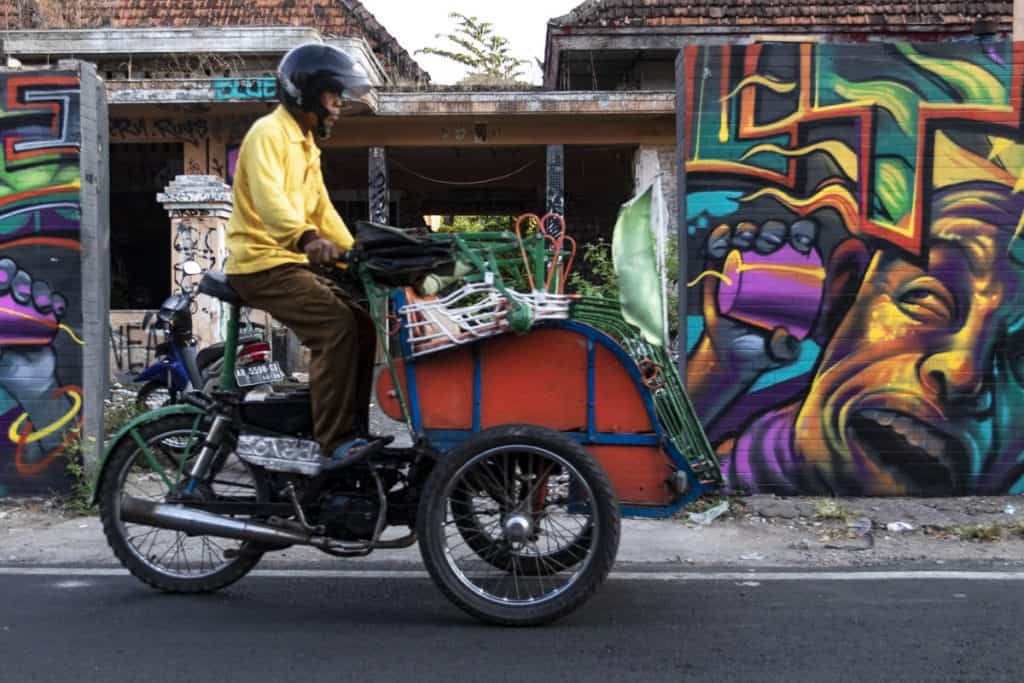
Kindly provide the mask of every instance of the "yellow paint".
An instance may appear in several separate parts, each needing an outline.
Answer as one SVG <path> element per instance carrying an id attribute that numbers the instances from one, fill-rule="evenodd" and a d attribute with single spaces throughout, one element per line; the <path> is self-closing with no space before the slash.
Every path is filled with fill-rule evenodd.
<path id="1" fill-rule="evenodd" d="M 929 57 L 918 53 L 910 44 L 898 44 L 897 47 L 904 55 L 918 66 L 935 74 L 951 85 L 966 99 L 968 104 L 996 105 L 1007 103 L 1007 91 L 998 78 L 982 67 L 965 60 L 945 59 Z"/>
<path id="2" fill-rule="evenodd" d="M 720 126 L 718 135 L 719 143 L 726 143 L 729 139 L 729 104 L 728 100 L 724 99 L 721 102 Z"/>
<path id="3" fill-rule="evenodd" d="M 66 414 L 53 423 L 40 430 L 32 432 L 31 434 L 24 438 L 24 443 L 33 443 L 52 434 L 67 425 L 77 414 L 82 404 L 81 396 L 77 392 L 71 391 L 66 392 L 72 397 L 73 405 Z M 19 435 L 20 426 L 28 417 L 28 413 L 22 413 L 10 426 L 8 432 L 8 436 L 12 443 L 19 443 L 22 439 Z"/>
<path id="4" fill-rule="evenodd" d="M 856 234 L 859 221 L 857 202 L 846 188 L 836 183 L 823 188 L 809 198 L 800 199 L 776 188 L 764 188 L 744 197 L 739 201 L 748 202 L 766 196 L 773 197 L 785 206 L 794 210 L 802 216 L 820 208 L 830 207 L 839 212 L 848 228 Z"/>
<path id="5" fill-rule="evenodd" d="M 72 339 L 76 343 L 84 346 L 85 342 L 77 336 L 71 328 L 65 324 L 60 324 L 59 328 L 67 333 Z"/>
<path id="6" fill-rule="evenodd" d="M 854 181 L 858 181 L 858 161 L 856 153 L 847 145 L 839 141 L 824 141 L 795 149 L 786 149 L 776 144 L 768 143 L 758 145 L 752 148 L 742 156 L 740 160 L 745 160 L 749 157 L 759 153 L 773 153 L 788 157 L 794 157 L 807 156 L 815 152 L 824 152 L 834 159 L 846 176 Z"/>
<path id="7" fill-rule="evenodd" d="M 693 287 L 707 277 L 715 277 L 731 286 L 733 283 L 732 279 L 722 273 L 713 270 L 709 270 L 701 273 L 698 277 L 687 283 L 687 287 Z"/>
<path id="8" fill-rule="evenodd" d="M 935 165 L 933 173 L 933 186 L 938 189 L 984 179 L 1010 187 L 1015 187 L 1015 191 L 1023 188 L 1022 183 L 1018 181 L 1016 175 L 995 165 L 981 156 L 973 153 L 957 145 L 943 131 L 937 131 L 935 138 L 934 155 L 936 159 L 941 159 L 943 163 Z"/>
<path id="9" fill-rule="evenodd" d="M 742 80 L 733 91 L 728 94 L 723 100 L 727 99 L 731 99 L 741 92 L 745 88 L 751 86 L 761 86 L 780 94 L 785 94 L 794 90 L 796 86 L 796 82 L 787 82 L 779 81 L 761 74 L 754 74 Z"/>

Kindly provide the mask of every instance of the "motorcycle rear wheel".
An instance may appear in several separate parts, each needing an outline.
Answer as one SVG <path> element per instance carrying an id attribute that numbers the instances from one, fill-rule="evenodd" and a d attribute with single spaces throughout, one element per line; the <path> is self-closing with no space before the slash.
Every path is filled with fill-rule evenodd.
<path id="1" fill-rule="evenodd" d="M 510 425 L 489 429 L 471 437 L 438 460 L 424 488 L 416 517 L 421 553 L 427 569 L 442 592 L 460 608 L 484 622 L 513 626 L 535 626 L 555 621 L 577 609 L 592 596 L 611 570 L 618 548 L 620 528 L 619 509 L 613 489 L 602 469 L 579 443 L 556 431 L 530 425 Z M 491 525 L 486 540 L 471 544 L 473 529 L 465 526 L 466 489 L 472 491 L 471 504 L 481 509 L 486 505 L 498 522 Z M 569 557 L 574 561 L 566 563 L 559 559 Z"/>
<path id="2" fill-rule="evenodd" d="M 194 415 L 170 415 L 138 427 L 138 435 L 153 457 L 152 461 L 133 438 L 123 438 L 110 455 L 100 483 L 100 516 L 105 535 L 115 555 L 132 574 L 148 585 L 167 592 L 184 593 L 210 592 L 226 587 L 246 575 L 261 559 L 262 554 L 254 543 L 201 535 L 188 535 L 183 532 L 124 522 L 120 514 L 122 498 L 130 496 L 161 503 L 177 484 L 205 436 Z M 266 502 L 269 497 L 267 484 L 255 470 L 230 453 L 212 477 L 210 488 L 216 497 L 237 501 Z"/>

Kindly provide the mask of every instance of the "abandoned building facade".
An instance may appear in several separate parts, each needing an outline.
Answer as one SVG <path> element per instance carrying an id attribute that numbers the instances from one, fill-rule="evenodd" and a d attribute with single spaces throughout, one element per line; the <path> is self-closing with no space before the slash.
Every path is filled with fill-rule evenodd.
<path id="1" fill-rule="evenodd" d="M 367 217 L 400 225 L 420 224 L 427 215 L 514 215 L 552 210 L 564 213 L 571 232 L 581 241 L 609 235 L 620 203 L 657 177 L 671 207 L 675 195 L 677 158 L 676 57 L 684 45 L 770 41 L 862 42 L 891 40 L 958 41 L 1007 36 L 1011 20 L 1011 2 L 879 3 L 876 14 L 864 15 L 861 3 L 748 2 L 592 0 L 548 22 L 543 85 L 515 90 L 431 86 L 429 76 L 359 0 L 342 0 L 321 4 L 227 1 L 85 0 L 65 6 L 46 0 L 21 0 L 0 10 L 0 40 L 5 61 L 30 67 L 72 58 L 95 63 L 108 91 L 110 133 L 110 221 L 112 373 L 122 378 L 151 362 L 155 336 L 143 324 L 144 313 L 157 307 L 181 279 L 180 262 L 187 257 L 216 268 L 223 257 L 217 231 L 230 210 L 229 191 L 237 149 L 249 125 L 276 104 L 274 68 L 286 50 L 307 40 L 325 41 L 347 51 L 365 66 L 377 87 L 322 145 L 324 173 L 332 199 L 348 222 Z M 184 221 L 171 184 L 181 175 L 205 176 L 210 185 L 208 221 Z"/>

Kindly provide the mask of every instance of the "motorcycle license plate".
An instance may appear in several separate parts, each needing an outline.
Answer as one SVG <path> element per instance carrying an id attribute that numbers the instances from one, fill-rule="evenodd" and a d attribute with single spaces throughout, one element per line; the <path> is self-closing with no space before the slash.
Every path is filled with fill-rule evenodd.
<path id="1" fill-rule="evenodd" d="M 261 384 L 280 382 L 286 378 L 277 361 L 273 362 L 258 363 L 250 365 L 237 367 L 235 370 L 235 379 L 239 387 L 246 387 Z"/>

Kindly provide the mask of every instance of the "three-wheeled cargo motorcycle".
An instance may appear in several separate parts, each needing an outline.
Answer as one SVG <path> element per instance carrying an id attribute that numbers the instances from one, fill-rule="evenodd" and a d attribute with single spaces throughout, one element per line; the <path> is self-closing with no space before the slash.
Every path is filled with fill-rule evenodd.
<path id="1" fill-rule="evenodd" d="M 240 300 L 221 273 L 206 272 L 198 289 L 227 305 L 228 321 L 220 386 L 213 391 L 188 393 L 183 403 L 154 410 L 135 419 L 112 438 L 100 467 L 96 490 L 104 531 L 116 556 L 139 580 L 170 593 L 219 590 L 245 576 L 266 553 L 301 544 L 341 558 L 419 544 L 422 558 L 437 586 L 461 609 L 488 623 L 537 626 L 573 612 L 591 596 L 611 570 L 619 544 L 620 514 L 665 515 L 721 482 L 719 466 L 664 346 L 650 344 L 623 318 L 618 302 L 567 294 L 564 289 L 576 248 L 559 215 L 521 217 L 514 231 L 455 234 L 418 233 L 366 222 L 359 222 L 345 272 L 375 321 L 386 367 L 377 377 L 376 398 L 385 414 L 406 424 L 411 442 L 401 447 L 381 439 L 360 461 L 341 466 L 323 457 L 314 439 L 308 389 L 251 390 L 249 385 L 274 379 L 273 369 L 235 368 Z"/>

